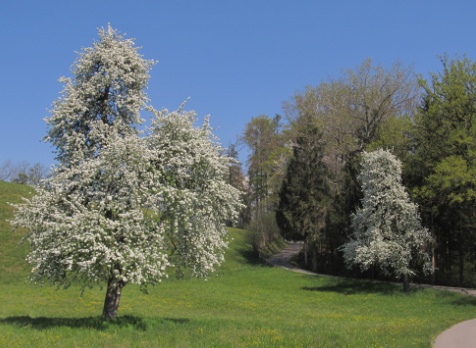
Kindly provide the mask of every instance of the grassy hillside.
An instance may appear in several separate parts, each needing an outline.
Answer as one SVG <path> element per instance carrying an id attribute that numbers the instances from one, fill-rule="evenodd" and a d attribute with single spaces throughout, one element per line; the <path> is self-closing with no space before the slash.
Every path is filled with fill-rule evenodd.
<path id="1" fill-rule="evenodd" d="M 230 231 L 233 239 L 225 264 L 207 281 L 192 279 L 165 281 L 146 295 L 130 284 L 124 290 L 119 311 L 120 318 L 111 324 L 99 320 L 105 292 L 98 289 L 88 290 L 81 298 L 78 287 L 60 291 L 50 287 L 39 287 L 26 282 L 27 267 L 22 260 L 28 247 L 17 243 L 22 233 L 13 233 L 5 220 L 12 212 L 6 201 L 15 202 L 30 191 L 26 186 L 0 183 L 0 207 L 1 211 L 0 232 L 0 347 L 271 347 L 429 347 L 438 333 L 455 323 L 475 317 L 476 299 L 450 293 L 427 290 L 416 290 L 405 296 L 400 290 L 400 286 L 328 277 L 308 276 L 262 265 L 250 258 L 251 250 L 245 243 L 244 231 L 235 229 Z"/>
<path id="2" fill-rule="evenodd" d="M 27 197 L 31 196 L 32 188 L 28 186 L 0 181 L 0 283 L 3 284 L 15 281 L 22 277 L 25 278 L 28 273 L 28 268 L 26 264 L 23 260 L 28 250 L 28 245 L 24 244 L 20 244 L 22 237 L 25 232 L 20 230 L 14 233 L 10 225 L 7 220 L 11 218 L 14 208 L 8 203 L 21 203 L 23 197 Z"/>

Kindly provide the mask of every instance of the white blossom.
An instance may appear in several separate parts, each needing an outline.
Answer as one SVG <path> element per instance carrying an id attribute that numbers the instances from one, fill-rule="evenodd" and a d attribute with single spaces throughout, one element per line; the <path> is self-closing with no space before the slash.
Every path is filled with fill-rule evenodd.
<path id="1" fill-rule="evenodd" d="M 149 131 L 140 136 L 135 127 L 142 122 L 140 112 L 148 101 L 145 91 L 152 62 L 144 60 L 137 52 L 132 40 L 124 38 L 110 27 L 99 31 L 100 39 L 93 47 L 84 49 L 73 67 L 74 79 L 62 78 L 65 85 L 61 97 L 54 105 L 51 118 L 45 119 L 50 128 L 46 139 L 56 147 L 59 163 L 51 177 L 38 188 L 35 196 L 16 206 L 16 212 L 12 224 L 17 227 L 25 227 L 29 232 L 25 238 L 32 246 L 26 260 L 32 265 L 32 279 L 37 282 L 48 282 L 67 287 L 74 281 L 82 284 L 83 288 L 107 284 L 108 288 L 103 316 L 115 317 L 122 287 L 129 282 L 141 285 L 156 284 L 169 275 L 169 267 L 189 267 L 195 276 L 206 277 L 224 260 L 224 252 L 227 245 L 227 233 L 223 221 L 236 219 L 240 207 L 238 190 L 225 182 L 231 159 L 221 155 L 222 150 L 213 134 L 207 118 L 202 127 L 195 127 L 196 113 L 183 111 L 183 106 L 175 112 L 149 110 L 155 114 Z"/>
<path id="2" fill-rule="evenodd" d="M 102 146 L 106 144 L 110 134 L 114 132 L 123 135 L 136 133 L 135 126 L 141 123 L 140 110 L 146 106 L 148 98 L 145 92 L 149 78 L 148 72 L 155 62 L 143 59 L 134 45 L 134 39 L 126 39 L 110 26 L 106 29 L 100 28 L 99 33 L 100 39 L 91 47 L 83 49 L 73 66 L 72 71 L 74 78 L 61 77 L 60 82 L 65 84 L 60 98 L 54 103 L 51 117 L 45 119 L 49 127 L 49 132 L 45 139 L 53 144 L 57 150 L 57 159 L 63 163 L 76 163 L 86 158 L 96 155 Z"/>
<path id="3" fill-rule="evenodd" d="M 32 199 L 18 206 L 13 225 L 26 227 L 30 232 L 26 237 L 33 247 L 26 260 L 33 265 L 33 280 L 48 281 L 67 287 L 74 279 L 86 286 L 101 285 L 109 279 L 111 271 L 118 280 L 142 285 L 158 283 L 165 275 L 168 267 L 189 267 L 195 276 L 206 277 L 224 260 L 224 252 L 227 245 L 224 220 L 236 218 L 239 207 L 239 192 L 225 181 L 230 159 L 222 156 L 220 146 L 215 142 L 207 122 L 202 128 L 194 127 L 195 113 L 158 112 L 149 135 L 140 139 L 137 135 L 112 136 L 96 157 L 83 161 L 77 166 L 59 167 Z"/>
<path id="4" fill-rule="evenodd" d="M 384 150 L 378 150 L 370 153 L 363 152 L 362 170 L 358 178 L 362 186 L 363 197 L 361 201 L 362 205 L 352 217 L 352 223 L 353 233 L 350 241 L 341 248 L 344 254 L 344 258 L 348 266 L 359 265 L 362 270 L 366 270 L 375 265 L 379 267 L 384 273 L 398 277 L 413 275 L 414 271 L 411 267 L 412 260 L 418 259 L 422 262 L 424 271 L 430 271 L 430 257 L 427 251 L 432 239 L 427 229 L 422 227 L 418 213 L 417 205 L 411 202 L 401 182 L 401 162 L 389 152 Z"/>

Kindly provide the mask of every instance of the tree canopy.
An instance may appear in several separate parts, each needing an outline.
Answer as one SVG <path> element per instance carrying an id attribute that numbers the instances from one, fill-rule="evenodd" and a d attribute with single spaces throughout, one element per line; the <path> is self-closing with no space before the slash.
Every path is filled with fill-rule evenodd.
<path id="1" fill-rule="evenodd" d="M 95 42 L 92 47 L 85 48 L 80 53 L 72 68 L 73 78 L 63 77 L 59 79 L 64 85 L 60 98 L 54 102 L 50 117 L 45 119 L 49 129 L 45 140 L 51 142 L 57 152 L 57 160 L 64 164 L 71 164 L 97 155 L 102 146 L 106 145 L 109 135 L 113 132 L 123 135 L 135 134 L 137 125 L 143 122 L 139 112 L 146 106 L 148 98 L 145 92 L 149 78 L 149 71 L 154 62 L 150 60 L 145 60 L 138 52 L 138 48 L 134 46 L 134 40 L 125 38 L 116 30 L 109 25 L 107 29 L 99 28 L 99 41 Z"/>

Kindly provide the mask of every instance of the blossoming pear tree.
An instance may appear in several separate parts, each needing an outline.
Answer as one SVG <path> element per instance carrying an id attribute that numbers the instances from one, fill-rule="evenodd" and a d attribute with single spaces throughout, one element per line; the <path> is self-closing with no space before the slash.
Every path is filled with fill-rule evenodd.
<path id="1" fill-rule="evenodd" d="M 139 112 L 148 99 L 137 88 L 145 86 L 147 69 L 150 65 L 138 56 L 130 40 L 125 40 L 111 28 L 99 32 L 102 40 L 91 49 L 86 49 L 78 60 L 75 79 L 67 82 L 65 95 L 55 104 L 52 117 L 46 121 L 51 125 L 48 139 L 56 146 L 59 162 L 52 175 L 38 188 L 35 196 L 18 206 L 12 224 L 30 231 L 25 238 L 32 246 L 26 260 L 32 265 L 32 281 L 67 287 L 74 283 L 86 288 L 107 286 L 102 317 L 108 319 L 116 317 L 123 288 L 128 284 L 138 284 L 142 289 L 160 282 L 172 268 L 190 268 L 193 275 L 206 278 L 223 260 L 227 242 L 224 221 L 236 218 L 240 207 L 238 190 L 225 182 L 231 159 L 221 155 L 222 149 L 213 135 L 207 119 L 202 127 L 195 127 L 196 113 L 179 110 L 170 113 L 166 110 L 157 111 L 148 107 L 155 115 L 151 127 L 140 137 L 134 127 L 140 121 Z M 90 59 L 96 59 L 94 64 L 85 62 Z"/>
<path id="2" fill-rule="evenodd" d="M 51 142 L 56 149 L 57 159 L 62 165 L 73 165 L 85 159 L 97 156 L 102 146 L 106 144 L 111 133 L 116 133 L 123 136 L 137 133 L 136 126 L 144 122 L 139 113 L 149 101 L 145 91 L 150 76 L 149 72 L 154 62 L 150 60 L 145 60 L 138 52 L 138 48 L 134 46 L 134 40 L 125 38 L 110 26 L 106 29 L 99 29 L 99 41 L 94 42 L 93 46 L 83 49 L 74 63 L 72 68 L 73 78 L 62 77 L 59 81 L 65 84 L 60 98 L 54 102 L 51 117 L 45 119 L 50 130 L 44 140 Z"/>
<path id="3" fill-rule="evenodd" d="M 358 179 L 362 187 L 363 197 L 361 201 L 362 205 L 352 217 L 352 223 L 353 233 L 350 241 L 342 246 L 345 261 L 348 266 L 358 265 L 363 272 L 374 266 L 378 267 L 386 274 L 395 276 L 403 279 L 404 292 L 409 290 L 409 276 L 414 274 L 413 265 L 419 260 L 425 272 L 429 272 L 431 268 L 430 256 L 428 250 L 432 240 L 430 233 L 426 228 L 422 227 L 418 213 L 417 205 L 411 202 L 407 193 L 401 182 L 401 162 L 388 151 L 378 150 L 370 153 L 363 152 L 362 169 Z"/>

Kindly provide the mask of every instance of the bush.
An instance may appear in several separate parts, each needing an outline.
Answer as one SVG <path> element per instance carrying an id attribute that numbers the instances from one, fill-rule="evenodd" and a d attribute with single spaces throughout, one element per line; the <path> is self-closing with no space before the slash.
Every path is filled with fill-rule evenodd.
<path id="1" fill-rule="evenodd" d="M 259 212 L 252 220 L 247 227 L 248 233 L 248 241 L 252 246 L 253 250 L 260 258 L 264 258 L 268 256 L 266 250 L 273 243 L 281 241 L 283 239 L 280 235 L 278 225 L 277 225 L 274 212 Z"/>

